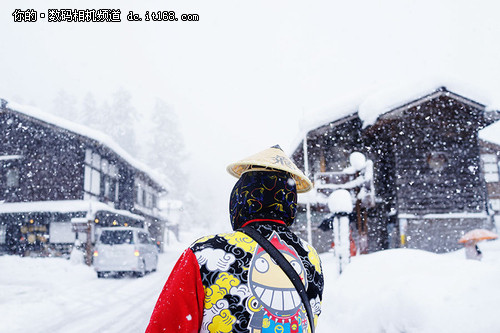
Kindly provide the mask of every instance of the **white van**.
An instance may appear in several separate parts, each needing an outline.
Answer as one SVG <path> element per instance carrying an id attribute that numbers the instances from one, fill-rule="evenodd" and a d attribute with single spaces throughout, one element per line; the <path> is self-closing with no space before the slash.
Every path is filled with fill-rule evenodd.
<path id="1" fill-rule="evenodd" d="M 98 278 L 103 278 L 110 274 L 129 272 L 138 277 L 144 276 L 146 272 L 152 272 L 156 271 L 158 260 L 158 248 L 151 238 L 148 232 L 143 229 L 128 227 L 108 227 L 100 229 L 95 247 L 94 256 L 94 268 L 97 273 Z"/>

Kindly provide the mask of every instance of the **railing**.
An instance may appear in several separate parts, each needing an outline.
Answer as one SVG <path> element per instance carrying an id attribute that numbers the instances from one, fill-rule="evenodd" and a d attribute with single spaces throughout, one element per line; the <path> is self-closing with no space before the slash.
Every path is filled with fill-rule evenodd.
<path id="1" fill-rule="evenodd" d="M 351 194 L 354 201 L 358 199 L 361 200 L 363 206 L 368 207 L 372 207 L 375 203 L 375 197 L 373 179 L 373 165 L 371 161 L 368 161 L 365 168 L 358 172 L 348 169 L 338 172 L 319 172 L 314 175 L 314 188 L 320 193 L 328 197 L 333 191 L 340 189 L 348 190 Z"/>
<path id="2" fill-rule="evenodd" d="M 314 175 L 314 183 L 316 188 L 331 187 L 330 185 L 343 185 L 355 179 L 355 174 L 350 174 L 343 172 L 319 172 Z"/>

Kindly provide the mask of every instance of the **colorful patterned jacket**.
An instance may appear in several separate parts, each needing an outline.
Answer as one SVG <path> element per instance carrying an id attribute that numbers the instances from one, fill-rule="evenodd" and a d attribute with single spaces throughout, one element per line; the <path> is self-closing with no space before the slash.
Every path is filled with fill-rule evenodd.
<path id="1" fill-rule="evenodd" d="M 181 256 L 163 288 L 153 312 L 147 332 L 309 332 L 307 315 L 301 300 L 292 283 L 281 269 L 257 243 L 247 235 L 237 231 L 231 233 L 214 235 L 202 238 L 193 243 Z M 236 229 L 244 225 L 250 225 L 271 241 L 291 263 L 305 284 L 311 307 L 316 321 L 321 311 L 321 303 L 323 287 L 323 276 L 319 256 L 311 246 L 291 232 L 287 225 L 290 221 L 286 214 L 277 219 L 280 214 L 270 214 L 273 218 L 268 219 L 233 208 L 239 205 L 231 205 L 232 227 Z M 265 194 L 261 201 L 266 208 L 273 203 Z M 276 197 L 277 186 L 270 186 L 268 191 Z M 231 201 L 233 204 L 237 196 L 233 190 Z M 242 202 L 248 203 L 248 196 Z M 252 220 L 248 217 L 259 217 Z"/>

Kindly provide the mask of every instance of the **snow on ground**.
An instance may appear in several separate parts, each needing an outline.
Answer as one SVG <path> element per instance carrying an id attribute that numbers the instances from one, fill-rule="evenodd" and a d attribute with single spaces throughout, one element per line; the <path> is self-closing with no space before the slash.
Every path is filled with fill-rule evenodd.
<path id="1" fill-rule="evenodd" d="M 452 253 L 439 255 L 424 251 L 407 249 L 398 249 L 383 251 L 367 255 L 354 257 L 340 278 L 333 272 L 335 265 L 332 255 L 322 255 L 325 274 L 325 291 L 323 305 L 323 313 L 318 324 L 318 332 L 392 333 L 409 332 L 482 332 L 500 332 L 500 316 L 498 316 L 498 307 L 500 303 L 500 241 L 479 243 L 484 256 L 482 262 L 467 260 L 463 249 Z"/>
<path id="2" fill-rule="evenodd" d="M 441 255 L 418 250 L 402 249 L 389 250 L 362 256 L 354 257 L 340 277 L 336 270 L 336 263 L 331 253 L 322 254 L 325 285 L 322 314 L 319 320 L 317 332 L 367 333 L 456 332 L 500 332 L 500 318 L 497 313 L 500 302 L 500 241 L 479 243 L 483 254 L 483 262 L 466 260 L 463 250 Z M 173 265 L 186 246 L 201 235 L 203 231 L 197 230 L 182 235 L 182 242 L 175 242 L 161 255 L 158 271 L 139 279 L 130 278 L 98 279 L 92 268 L 73 264 L 68 260 L 57 258 L 21 258 L 13 256 L 0 256 L 0 332 L 110 332 L 143 332 L 160 291 Z"/>

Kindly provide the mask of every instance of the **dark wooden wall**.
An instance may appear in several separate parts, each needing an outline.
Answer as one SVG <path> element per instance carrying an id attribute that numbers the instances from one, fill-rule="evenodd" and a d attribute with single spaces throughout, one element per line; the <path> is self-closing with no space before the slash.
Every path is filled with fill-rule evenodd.
<path id="1" fill-rule="evenodd" d="M 125 167 L 125 165 L 120 165 L 119 168 L 120 172 L 118 182 L 119 180 L 119 209 L 127 210 L 132 211 L 134 207 L 135 194 L 134 183 L 135 175 L 134 171 L 129 168 Z"/>
<path id="2" fill-rule="evenodd" d="M 7 189 L 4 181 L 0 185 L 0 199 L 7 202 L 53 200 L 69 200 L 82 199 L 84 149 L 82 149 L 82 142 L 73 134 L 54 127 L 43 125 L 36 121 L 7 112 L 0 112 L 0 126 L 1 136 L 0 155 L 23 155 L 21 159 L 9 161 L 15 163 L 19 170 L 19 187 L 12 189 Z M 0 161 L 2 167 L 7 161 Z"/>
<path id="3" fill-rule="evenodd" d="M 352 117 L 333 127 L 328 124 L 315 131 L 308 138 L 308 152 L 310 172 L 314 174 L 320 172 L 341 171 L 349 166 L 349 156 L 352 151 L 363 151 L 363 143 L 361 137 L 361 120 L 357 117 Z"/>
<path id="4" fill-rule="evenodd" d="M 485 184 L 481 173 L 479 152 L 477 120 L 480 116 L 478 111 L 444 96 L 408 110 L 402 119 L 394 123 L 391 131 L 394 135 L 395 173 L 398 212 L 425 214 L 429 213 L 474 212 L 484 211 L 486 199 Z M 431 159 L 437 155 L 444 159 L 442 168 L 434 169 L 430 165 Z"/>

